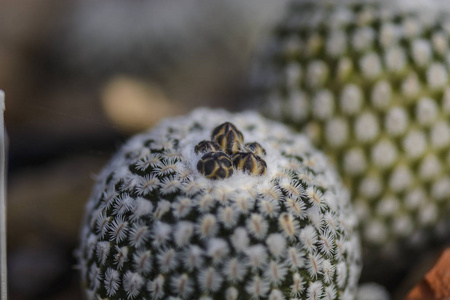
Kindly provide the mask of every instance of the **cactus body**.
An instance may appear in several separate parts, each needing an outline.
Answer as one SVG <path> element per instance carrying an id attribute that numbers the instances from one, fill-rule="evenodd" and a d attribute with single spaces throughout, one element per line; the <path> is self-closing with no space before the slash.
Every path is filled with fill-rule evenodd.
<path id="1" fill-rule="evenodd" d="M 360 268 L 360 252 L 355 218 L 345 189 L 323 155 L 312 147 L 308 139 L 275 122 L 266 120 L 255 113 L 232 114 L 222 111 L 199 109 L 187 116 L 166 120 L 149 132 L 136 136 L 126 143 L 101 173 L 92 196 L 87 205 L 85 220 L 81 233 L 81 244 L 78 253 L 82 279 L 88 299 L 331 299 L 354 299 Z M 245 153 L 247 148 L 259 151 L 247 153 L 244 165 L 261 161 L 266 161 L 266 172 L 248 172 L 239 161 L 234 165 L 232 175 L 220 178 L 208 178 L 207 162 L 201 163 L 203 168 L 196 168 L 204 155 L 232 157 L 223 151 L 231 149 L 226 142 L 220 148 L 207 146 L 215 128 L 223 122 L 230 122 L 239 130 L 241 142 L 258 143 L 258 146 L 244 147 L 234 154 Z"/>
<path id="2" fill-rule="evenodd" d="M 410 249 L 415 249 L 448 239 L 450 203 L 450 87 L 448 83 L 450 26 L 446 1 L 292 1 L 290 8 L 259 61 L 253 79 L 258 89 L 258 97 L 263 104 L 265 113 L 271 117 L 288 123 L 308 133 L 314 144 L 331 158 L 351 193 L 356 210 L 361 220 L 363 244 L 367 258 L 379 265 L 380 259 L 387 258 L 399 265 Z M 384 269 L 380 275 L 386 278 Z"/>

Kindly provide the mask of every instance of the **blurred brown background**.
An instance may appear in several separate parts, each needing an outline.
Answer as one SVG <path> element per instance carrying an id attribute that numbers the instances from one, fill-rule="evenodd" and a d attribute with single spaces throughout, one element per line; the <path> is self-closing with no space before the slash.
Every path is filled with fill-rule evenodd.
<path id="1" fill-rule="evenodd" d="M 224 107 L 233 110 L 246 96 L 245 78 L 254 47 L 263 40 L 271 25 L 282 13 L 285 1 L 257 0 L 131 0 L 127 1 L 47 0 L 0 0 L 0 87 L 6 94 L 6 125 L 9 137 L 8 216 L 9 299 L 81 299 L 81 295 L 73 252 L 78 242 L 78 230 L 84 206 L 92 187 L 94 176 L 109 159 L 112 153 L 132 134 L 149 127 L 163 117 L 182 113 L 198 106 Z"/>

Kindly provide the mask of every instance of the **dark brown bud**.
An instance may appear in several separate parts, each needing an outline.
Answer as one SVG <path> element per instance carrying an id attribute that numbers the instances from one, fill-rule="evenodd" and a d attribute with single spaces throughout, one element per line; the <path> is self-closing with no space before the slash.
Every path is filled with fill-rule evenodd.
<path id="1" fill-rule="evenodd" d="M 214 152 L 221 151 L 221 149 L 218 143 L 213 141 L 210 141 L 204 140 L 200 142 L 195 146 L 194 150 L 196 154 L 207 152 Z"/>
<path id="2" fill-rule="evenodd" d="M 233 173 L 233 167 L 232 162 L 229 156 L 222 152 L 208 152 L 198 161 L 197 168 L 199 172 L 203 174 L 207 178 L 216 180 L 220 179 L 224 179 L 230 177 Z"/>
<path id="3" fill-rule="evenodd" d="M 225 122 L 214 129 L 211 136 L 212 140 L 218 143 L 223 151 L 228 154 L 231 155 L 241 150 L 242 146 L 244 140 L 243 135 L 234 125 L 229 122 Z"/>
<path id="4" fill-rule="evenodd" d="M 248 173 L 252 175 L 263 175 L 266 173 L 267 165 L 265 161 L 257 155 L 251 152 L 239 152 L 232 156 L 233 165 L 236 169 L 241 170 Z"/>
<path id="5" fill-rule="evenodd" d="M 260 144 L 256 142 L 251 142 L 253 143 L 249 143 L 245 144 L 245 148 L 249 151 L 259 156 L 263 156 L 266 155 L 266 151 Z"/>

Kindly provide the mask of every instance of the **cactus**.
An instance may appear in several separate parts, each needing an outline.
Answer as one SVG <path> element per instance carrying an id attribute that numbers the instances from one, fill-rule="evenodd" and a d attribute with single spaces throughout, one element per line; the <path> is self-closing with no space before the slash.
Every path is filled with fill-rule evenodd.
<path id="1" fill-rule="evenodd" d="M 88 299 L 345 299 L 355 299 L 360 270 L 360 249 L 356 218 L 352 211 L 348 194 L 324 155 L 316 150 L 305 136 L 293 132 L 283 125 L 265 119 L 253 112 L 234 114 L 219 110 L 197 109 L 189 115 L 165 120 L 150 131 L 131 138 L 112 159 L 108 166 L 98 175 L 96 186 L 87 204 L 85 217 L 81 232 L 81 245 L 77 251 L 83 285 Z"/>
<path id="2" fill-rule="evenodd" d="M 352 201 L 360 218 L 363 249 L 365 254 L 364 264 L 370 260 L 379 265 L 380 259 L 386 259 L 399 265 L 408 252 L 436 243 L 442 243 L 449 230 L 450 194 L 450 88 L 448 80 L 450 26 L 446 1 L 292 1 L 287 14 L 275 31 L 273 38 L 262 52 L 252 77 L 258 100 L 266 115 L 289 124 L 307 133 L 317 147 L 325 152 L 335 164 L 351 194 Z M 380 275 L 387 278 L 384 268 Z"/>

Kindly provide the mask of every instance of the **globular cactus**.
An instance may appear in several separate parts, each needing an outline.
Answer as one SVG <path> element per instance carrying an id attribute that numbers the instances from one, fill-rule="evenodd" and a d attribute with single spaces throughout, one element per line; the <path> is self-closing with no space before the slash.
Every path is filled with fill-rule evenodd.
<path id="1" fill-rule="evenodd" d="M 362 240 L 367 258 L 378 264 L 385 258 L 394 262 L 390 267 L 400 264 L 411 250 L 448 239 L 450 208 L 450 89 L 448 77 L 450 53 L 449 47 L 450 27 L 447 1 L 292 1 L 287 14 L 275 32 L 256 65 L 253 79 L 258 98 L 266 115 L 289 124 L 307 133 L 317 147 L 325 152 L 337 166 L 339 172 L 350 191 L 362 224 Z M 384 268 L 380 275 L 386 279 Z M 366 268 L 370 272 L 378 268 Z"/>
<path id="2" fill-rule="evenodd" d="M 356 219 L 345 189 L 323 154 L 317 151 L 303 135 L 295 134 L 283 125 L 264 119 L 256 113 L 249 112 L 234 114 L 223 111 L 199 109 L 186 116 L 166 120 L 150 131 L 134 137 L 124 145 L 100 174 L 93 193 L 87 205 L 78 254 L 82 280 L 88 299 L 334 299 L 354 299 L 360 272 L 360 250 Z"/>

